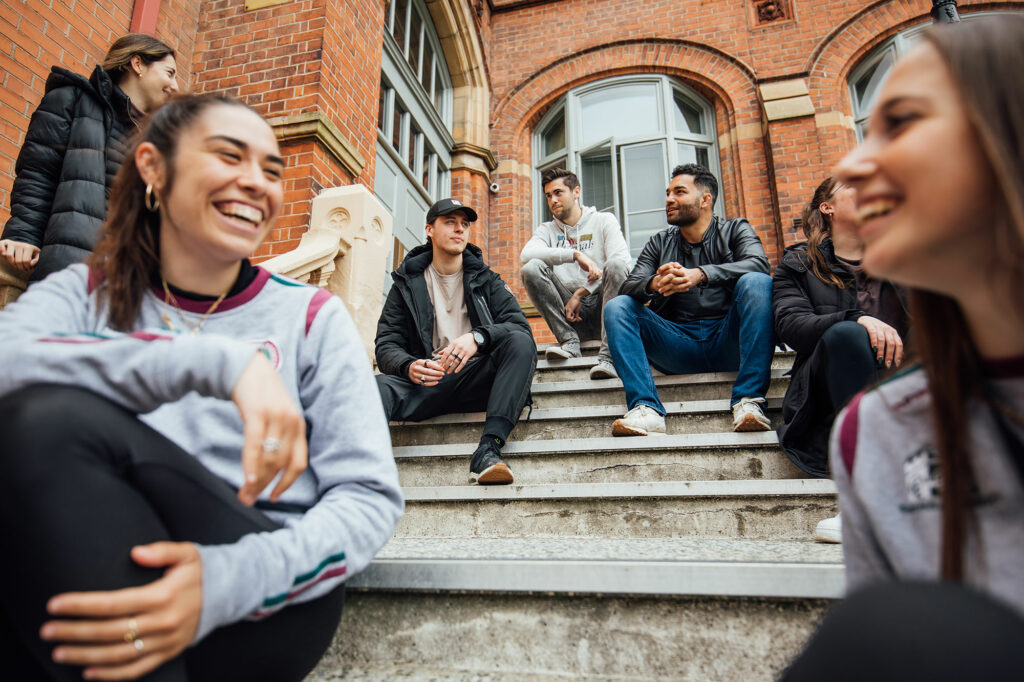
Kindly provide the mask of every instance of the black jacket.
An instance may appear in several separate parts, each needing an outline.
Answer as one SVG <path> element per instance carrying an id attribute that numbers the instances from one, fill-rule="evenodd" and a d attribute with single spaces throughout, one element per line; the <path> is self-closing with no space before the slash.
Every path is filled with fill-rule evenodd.
<path id="1" fill-rule="evenodd" d="M 834 324 L 844 321 L 855 321 L 865 314 L 858 307 L 858 288 L 854 276 L 836 259 L 831 240 L 826 238 L 818 247 L 830 271 L 846 284 L 844 289 L 823 281 L 811 271 L 805 242 L 788 248 L 773 277 L 773 312 L 777 338 L 798 352 L 791 372 L 791 381 L 783 402 L 783 426 L 779 428 L 780 445 L 795 464 L 808 473 L 817 476 L 827 476 L 828 437 L 836 413 L 830 409 L 828 396 L 819 392 L 824 386 L 812 380 L 810 360 L 823 334 Z M 906 344 L 909 320 L 906 310 L 903 291 L 890 282 L 880 282 L 880 303 L 885 313 L 878 314 L 881 320 L 895 328 Z"/>
<path id="2" fill-rule="evenodd" d="M 733 290 L 738 279 L 745 274 L 754 272 L 769 273 L 769 263 L 759 238 L 747 221 L 741 218 L 724 221 L 715 216 L 701 241 L 704 263 L 697 263 L 686 240 L 682 237 L 678 226 L 672 226 L 653 235 L 644 247 L 631 273 L 619 292 L 630 296 L 642 303 L 649 303 L 651 310 L 676 323 L 699 319 L 717 319 L 725 316 L 731 304 Z M 648 292 L 647 287 L 659 267 L 668 262 L 677 262 L 688 268 L 700 266 L 706 275 L 708 281 L 695 289 L 665 297 L 660 294 Z M 673 296 L 686 297 L 688 314 L 680 319 L 672 319 L 670 301 Z"/>
<path id="3" fill-rule="evenodd" d="M 424 272 L 432 260 L 432 248 L 429 242 L 412 249 L 392 276 L 394 281 L 379 319 L 375 341 L 375 356 L 380 372 L 407 378 L 409 365 L 415 360 L 431 357 L 434 320 L 434 310 L 427 291 Z M 481 249 L 470 243 L 463 254 L 463 277 L 465 301 L 472 326 L 487 338 L 479 352 L 484 353 L 500 338 L 517 330 L 532 337 L 532 330 L 516 299 L 502 279 L 483 262 Z"/>
<path id="4" fill-rule="evenodd" d="M 46 83 L 44 96 L 31 119 L 25 141 L 15 167 L 16 177 L 11 194 L 11 215 L 2 237 L 41 246 L 40 258 L 29 280 L 36 281 L 57 270 L 84 259 L 95 245 L 98 229 L 105 219 L 110 186 L 127 153 L 127 144 L 136 127 L 128 98 L 114 83 L 107 72 L 97 65 L 89 79 L 60 67 L 54 67 Z"/>

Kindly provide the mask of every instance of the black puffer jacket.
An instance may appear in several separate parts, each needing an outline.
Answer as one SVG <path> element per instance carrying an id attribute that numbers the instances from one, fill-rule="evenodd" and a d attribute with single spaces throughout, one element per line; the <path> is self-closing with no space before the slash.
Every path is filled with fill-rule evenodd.
<path id="1" fill-rule="evenodd" d="M 375 354 L 379 370 L 384 373 L 407 378 L 409 366 L 414 360 L 431 357 L 434 319 L 434 310 L 427 291 L 424 272 L 432 260 L 432 248 L 429 242 L 413 249 L 392 276 L 394 283 L 388 295 L 378 325 L 375 343 Z M 482 252 L 476 245 L 469 244 L 463 254 L 463 277 L 465 301 L 472 326 L 488 339 L 479 350 L 484 354 L 492 344 L 505 335 L 518 331 L 532 337 L 532 330 L 516 299 L 497 273 L 493 272 L 482 260 Z"/>
<path id="2" fill-rule="evenodd" d="M 703 263 L 696 262 L 690 247 L 681 235 L 679 226 L 672 226 L 652 236 L 644 247 L 632 271 L 620 290 L 621 294 L 628 295 L 642 303 L 649 303 L 651 310 L 675 323 L 698 319 L 718 319 L 727 314 L 732 301 L 732 292 L 738 279 L 745 274 L 754 272 L 769 273 L 769 263 L 759 238 L 745 218 L 724 221 L 715 216 L 701 240 Z M 666 297 L 656 293 L 649 293 L 647 287 L 660 265 L 675 261 L 688 268 L 701 267 L 708 281 L 695 289 Z M 673 296 L 687 297 L 687 319 L 674 319 L 669 313 L 672 308 L 669 303 Z"/>
<path id="3" fill-rule="evenodd" d="M 11 194 L 11 216 L 3 232 L 3 238 L 24 242 L 41 247 L 40 258 L 29 280 L 36 281 L 57 270 L 84 259 L 95 245 L 98 229 L 106 217 L 109 188 L 126 155 L 128 140 L 136 128 L 128 98 L 101 67 L 97 66 L 89 79 L 60 67 L 54 67 L 46 83 L 44 97 L 32 116 L 26 138 L 16 164 L 16 177 Z"/>
<path id="4" fill-rule="evenodd" d="M 777 338 L 798 353 L 791 371 L 791 381 L 783 401 L 783 426 L 778 429 L 781 446 L 794 463 L 810 475 L 827 476 L 828 436 L 837 412 L 831 410 L 829 396 L 820 391 L 822 383 L 813 381 L 808 363 L 820 339 L 831 326 L 843 321 L 855 321 L 865 314 L 858 306 L 858 287 L 854 277 L 836 258 L 831 240 L 826 238 L 818 247 L 830 271 L 845 284 L 844 289 L 823 281 L 811 271 L 805 243 L 788 247 L 773 277 L 773 312 Z M 906 344 L 909 323 L 902 290 L 889 282 L 875 281 L 879 286 L 880 319 L 896 329 Z"/>

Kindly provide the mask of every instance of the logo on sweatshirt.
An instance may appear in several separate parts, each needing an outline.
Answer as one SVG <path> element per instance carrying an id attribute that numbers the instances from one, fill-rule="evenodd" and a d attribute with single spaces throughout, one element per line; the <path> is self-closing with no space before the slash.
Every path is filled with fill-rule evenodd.
<path id="1" fill-rule="evenodd" d="M 259 350 L 271 364 L 276 371 L 280 369 L 281 361 L 281 353 L 277 345 L 271 340 L 253 340 L 249 342 L 257 346 Z"/>
<path id="2" fill-rule="evenodd" d="M 939 506 L 941 498 L 940 493 L 941 485 L 939 460 L 936 453 L 926 446 L 905 459 L 903 466 L 904 479 L 906 490 L 906 502 L 899 507 L 904 511 L 912 511 L 923 508 L 930 508 Z"/>

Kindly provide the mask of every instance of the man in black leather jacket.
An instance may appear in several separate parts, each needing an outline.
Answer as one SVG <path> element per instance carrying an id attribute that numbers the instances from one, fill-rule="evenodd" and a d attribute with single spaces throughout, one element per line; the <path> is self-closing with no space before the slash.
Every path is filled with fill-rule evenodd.
<path id="1" fill-rule="evenodd" d="M 413 249 L 392 276 L 394 281 L 378 323 L 375 353 L 380 374 L 376 377 L 386 415 L 393 421 L 418 421 L 443 414 L 487 409 L 483 435 L 470 463 L 471 479 L 481 484 L 512 484 L 514 475 L 499 454 L 527 402 L 537 358 L 532 331 L 516 299 L 501 278 L 483 262 L 481 249 L 469 243 L 470 225 L 478 219 L 474 210 L 453 199 L 444 199 L 434 204 L 427 213 L 427 243 Z"/>
<path id="2" fill-rule="evenodd" d="M 772 428 L 762 408 L 770 380 L 770 365 L 773 352 L 772 291 L 768 260 L 758 236 L 745 219 L 722 220 L 712 214 L 719 183 L 707 169 L 695 163 L 674 168 L 666 198 L 666 217 L 671 226 L 651 237 L 618 296 L 606 305 L 604 312 L 609 348 L 626 393 L 628 413 L 613 423 L 613 436 L 665 434 L 665 409 L 658 397 L 650 366 L 668 374 L 738 371 L 730 402 L 736 431 L 763 431 Z"/>

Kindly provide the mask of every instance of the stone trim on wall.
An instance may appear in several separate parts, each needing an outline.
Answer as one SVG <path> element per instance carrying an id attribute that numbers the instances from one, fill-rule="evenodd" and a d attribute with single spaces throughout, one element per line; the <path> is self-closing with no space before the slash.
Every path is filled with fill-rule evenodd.
<path id="1" fill-rule="evenodd" d="M 320 112 L 316 111 L 286 116 L 273 117 L 267 119 L 274 130 L 279 142 L 285 144 L 313 140 L 320 143 L 343 168 L 354 178 L 359 176 L 366 164 L 365 160 L 334 124 Z"/>
<path id="2" fill-rule="evenodd" d="M 245 4 L 244 6 L 246 11 L 250 11 L 287 3 L 293 0 L 245 0 Z"/>

